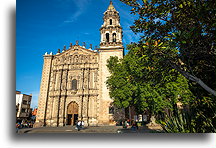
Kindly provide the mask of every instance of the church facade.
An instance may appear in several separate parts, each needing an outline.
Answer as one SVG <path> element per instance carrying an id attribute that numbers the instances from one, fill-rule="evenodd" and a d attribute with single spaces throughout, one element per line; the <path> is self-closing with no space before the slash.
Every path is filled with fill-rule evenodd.
<path id="1" fill-rule="evenodd" d="M 109 91 L 106 85 L 107 77 L 110 75 L 107 66 L 107 60 L 112 56 L 116 56 L 120 58 L 123 58 L 122 29 L 120 22 L 119 12 L 114 7 L 111 0 L 108 10 L 104 11 L 103 24 L 100 29 L 100 33 L 101 37 L 100 46 L 97 50 L 87 49 L 83 46 L 80 46 L 78 42 L 74 45 L 70 44 L 69 50 L 65 46 L 62 52 L 58 51 L 56 55 L 50 54 L 44 54 L 44 62 L 41 82 L 37 116 L 35 124 L 35 127 L 47 126 L 58 127 L 56 126 L 74 125 L 77 120 L 83 120 L 86 126 L 109 125 L 114 124 L 114 114 L 112 111 L 112 100 L 109 95 Z"/>

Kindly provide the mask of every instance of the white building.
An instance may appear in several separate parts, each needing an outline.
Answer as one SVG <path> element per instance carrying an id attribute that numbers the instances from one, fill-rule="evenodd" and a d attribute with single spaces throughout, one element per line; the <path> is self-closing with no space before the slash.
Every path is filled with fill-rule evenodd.
<path id="1" fill-rule="evenodd" d="M 21 121 L 28 118 L 30 114 L 30 106 L 32 97 L 31 93 L 30 95 L 23 94 L 22 95 L 20 91 L 16 91 L 16 115 L 17 121 Z"/>

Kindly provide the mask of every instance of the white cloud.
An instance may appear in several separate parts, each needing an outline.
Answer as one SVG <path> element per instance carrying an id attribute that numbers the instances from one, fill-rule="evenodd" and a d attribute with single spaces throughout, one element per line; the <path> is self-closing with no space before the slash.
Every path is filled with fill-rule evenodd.
<path id="1" fill-rule="evenodd" d="M 133 23 L 130 23 L 126 21 L 123 21 L 122 25 L 123 29 L 123 42 L 127 44 L 130 44 L 132 42 L 136 42 L 140 39 L 140 35 L 139 34 L 135 34 L 130 28 L 131 25 L 132 27 Z"/>
<path id="2" fill-rule="evenodd" d="M 118 5 L 114 5 L 114 6 L 119 13 L 120 13 L 120 17 L 121 17 L 130 22 L 134 22 L 132 21 L 134 20 L 136 16 L 135 17 L 132 13 L 131 15 L 129 10 L 131 9 L 127 9 L 126 11 L 125 7 L 122 7 Z M 125 6 L 127 5 L 123 4 L 121 5 L 125 5 Z"/>
<path id="3" fill-rule="evenodd" d="M 75 8 L 78 10 L 76 12 L 72 14 L 69 18 L 64 21 L 64 23 L 70 23 L 76 21 L 81 14 L 84 13 L 86 8 L 87 8 L 87 4 L 89 3 L 89 0 L 74 0 L 73 2 L 75 6 Z M 71 0 L 67 0 L 69 1 Z"/>
<path id="4" fill-rule="evenodd" d="M 140 35 L 135 34 L 132 30 L 123 30 L 123 42 L 127 44 L 130 44 L 132 42 L 138 42 L 139 38 L 140 40 Z"/>

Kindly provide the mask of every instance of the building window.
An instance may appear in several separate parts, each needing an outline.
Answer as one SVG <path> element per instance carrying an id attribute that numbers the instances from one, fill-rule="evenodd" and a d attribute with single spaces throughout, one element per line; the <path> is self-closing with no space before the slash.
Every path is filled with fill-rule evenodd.
<path id="1" fill-rule="evenodd" d="M 109 33 L 106 33 L 106 42 L 109 42 Z"/>
<path id="2" fill-rule="evenodd" d="M 113 33 L 113 42 L 116 42 L 116 33 Z"/>
<path id="3" fill-rule="evenodd" d="M 26 105 L 29 103 L 25 100 L 23 100 L 23 104 Z"/>
<path id="4" fill-rule="evenodd" d="M 110 19 L 110 25 L 112 25 L 112 19 Z"/>
<path id="5" fill-rule="evenodd" d="M 21 112 L 24 113 L 26 112 L 26 109 L 21 109 Z"/>
<path id="6" fill-rule="evenodd" d="M 74 79 L 72 81 L 72 90 L 77 90 L 77 81 L 78 80 Z"/>

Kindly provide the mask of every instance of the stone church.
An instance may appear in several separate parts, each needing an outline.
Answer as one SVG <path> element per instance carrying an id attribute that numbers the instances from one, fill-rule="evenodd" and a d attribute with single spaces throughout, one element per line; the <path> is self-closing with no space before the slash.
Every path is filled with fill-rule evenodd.
<path id="1" fill-rule="evenodd" d="M 106 85 L 106 81 L 109 74 L 106 64 L 110 56 L 116 56 L 120 58 L 123 58 L 122 29 L 120 22 L 119 12 L 114 7 L 111 0 L 107 10 L 104 13 L 103 20 L 103 24 L 100 29 L 101 40 L 100 41 L 100 47 L 96 50 L 88 49 L 84 46 L 80 46 L 77 40 L 75 45 L 70 44 L 69 50 L 65 46 L 62 52 L 58 51 L 54 56 L 52 53 L 44 55 L 44 62 L 41 82 L 37 116 L 35 124 L 35 127 L 46 126 L 51 126 L 53 127 L 69 125 L 74 125 L 77 120 L 83 120 L 86 126 L 91 126 L 110 125 L 114 124 L 114 114 L 112 106 L 112 100 L 109 95 L 109 91 Z"/>

